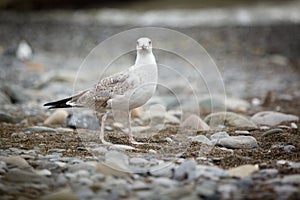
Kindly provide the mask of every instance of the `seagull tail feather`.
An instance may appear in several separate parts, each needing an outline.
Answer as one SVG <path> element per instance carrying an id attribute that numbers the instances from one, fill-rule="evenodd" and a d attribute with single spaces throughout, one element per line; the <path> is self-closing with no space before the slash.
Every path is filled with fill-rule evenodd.
<path id="1" fill-rule="evenodd" d="M 64 108 L 77 107 L 83 107 L 83 106 L 76 104 L 76 102 L 82 94 L 84 94 L 86 91 L 83 92 L 77 95 L 63 99 L 56 101 L 50 102 L 43 105 L 44 106 L 49 106 L 48 109 Z"/>

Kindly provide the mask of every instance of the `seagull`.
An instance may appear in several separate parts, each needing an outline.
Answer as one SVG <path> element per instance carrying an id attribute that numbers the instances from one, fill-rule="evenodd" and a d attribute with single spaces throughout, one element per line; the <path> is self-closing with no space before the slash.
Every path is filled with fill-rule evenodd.
<path id="1" fill-rule="evenodd" d="M 137 40 L 136 49 L 137 54 L 135 64 L 125 70 L 102 79 L 90 89 L 81 92 L 76 95 L 60 100 L 44 104 L 44 106 L 49 106 L 48 109 L 78 107 L 83 107 L 95 110 L 101 117 L 100 133 L 99 138 L 103 144 L 112 144 L 104 139 L 104 125 L 108 114 L 115 109 L 126 110 L 128 115 L 128 131 L 130 142 L 133 144 L 144 144 L 136 141 L 133 137 L 131 126 L 131 112 L 132 110 L 145 104 L 153 95 L 156 90 L 158 75 L 157 63 L 152 51 L 152 42 L 149 38 L 143 37 Z"/>

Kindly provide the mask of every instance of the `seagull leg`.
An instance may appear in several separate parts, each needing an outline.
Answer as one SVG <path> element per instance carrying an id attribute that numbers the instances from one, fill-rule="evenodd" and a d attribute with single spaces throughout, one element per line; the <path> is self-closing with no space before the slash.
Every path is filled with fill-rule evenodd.
<path id="1" fill-rule="evenodd" d="M 137 142 L 133 137 L 131 126 L 131 110 L 127 113 L 129 113 L 128 118 L 128 129 L 130 142 L 133 144 L 143 144 L 145 143 Z"/>
<path id="2" fill-rule="evenodd" d="M 100 130 L 100 134 L 99 137 L 102 143 L 106 145 L 111 145 L 112 143 L 105 141 L 104 136 L 104 126 L 108 113 L 107 111 L 102 117 Z"/>

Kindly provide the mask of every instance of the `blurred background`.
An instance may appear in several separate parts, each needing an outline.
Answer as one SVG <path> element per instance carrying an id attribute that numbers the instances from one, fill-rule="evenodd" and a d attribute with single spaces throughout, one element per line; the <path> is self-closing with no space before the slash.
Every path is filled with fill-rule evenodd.
<path id="1" fill-rule="evenodd" d="M 196 0 L 176 1 L 166 0 L 129 0 L 125 1 L 117 0 L 91 0 L 87 1 L 75 0 L 0 0 L 0 84 L 2 89 L 0 97 L 1 105 L 7 104 L 24 103 L 38 107 L 47 100 L 60 98 L 73 93 L 73 84 L 76 79 L 76 71 L 88 53 L 98 44 L 113 35 L 129 29 L 140 27 L 164 27 L 179 31 L 191 37 L 201 44 L 208 52 L 220 70 L 225 85 L 226 93 L 229 97 L 244 99 L 251 103 L 262 104 L 269 96 L 289 101 L 293 101 L 300 96 L 299 86 L 300 44 L 300 0 L 238 0 L 221 1 L 217 0 L 208 1 Z M 96 81 L 87 75 L 78 77 L 83 86 L 89 86 Z M 215 77 L 206 77 L 211 80 Z M 158 56 L 158 61 L 163 59 Z"/>

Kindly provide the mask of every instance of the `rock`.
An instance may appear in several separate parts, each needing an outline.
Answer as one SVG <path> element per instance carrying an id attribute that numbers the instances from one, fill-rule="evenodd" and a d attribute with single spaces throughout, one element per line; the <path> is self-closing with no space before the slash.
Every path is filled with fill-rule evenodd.
<path id="1" fill-rule="evenodd" d="M 197 142 L 206 144 L 211 145 L 212 145 L 212 143 L 206 136 L 202 135 L 199 135 L 195 136 L 190 136 L 189 139 L 191 139 L 192 142 Z"/>
<path id="2" fill-rule="evenodd" d="M 195 170 L 195 169 L 197 165 L 196 161 L 194 160 L 187 160 L 181 164 L 178 168 L 175 168 L 174 176 L 173 178 L 179 181 L 181 181 L 188 178 L 189 174 L 190 173 Z"/>
<path id="3" fill-rule="evenodd" d="M 289 152 L 296 149 L 297 148 L 293 145 L 286 145 L 283 147 L 284 151 L 285 151 Z"/>
<path id="4" fill-rule="evenodd" d="M 12 104 L 10 103 L 12 103 L 10 99 L 6 94 L 1 91 L 0 92 L 0 105 Z"/>
<path id="5" fill-rule="evenodd" d="M 8 167 L 11 168 L 18 167 L 16 168 L 23 169 L 30 169 L 32 168 L 25 159 L 19 156 L 10 156 L 8 157 L 0 156 L 0 161 L 1 161 L 5 162 Z"/>
<path id="6" fill-rule="evenodd" d="M 58 109 L 54 111 L 44 122 L 44 124 L 48 125 L 53 124 L 61 124 L 65 123 L 65 121 L 68 115 L 68 112 L 66 110 L 62 109 Z"/>
<path id="7" fill-rule="evenodd" d="M 145 111 L 143 107 L 140 107 L 136 108 L 131 111 L 131 115 L 132 119 L 136 118 L 140 118 L 144 115 Z"/>
<path id="8" fill-rule="evenodd" d="M 41 169 L 43 170 L 35 170 L 35 171 L 38 175 L 45 176 L 51 176 L 52 173 L 50 173 L 52 172 L 46 169 Z"/>
<path id="9" fill-rule="evenodd" d="M 241 111 L 245 112 L 245 111 L 249 110 L 250 106 L 250 105 L 251 104 L 246 101 L 242 99 L 234 98 L 229 98 L 227 97 L 225 101 L 225 104 L 226 108 L 230 110 Z"/>
<path id="10" fill-rule="evenodd" d="M 0 113 L 0 124 L 1 122 L 10 123 L 16 123 L 18 120 L 12 116 L 8 114 L 1 112 Z"/>
<path id="11" fill-rule="evenodd" d="M 24 40 L 22 40 L 19 44 L 16 52 L 16 56 L 19 60 L 23 61 L 27 61 L 31 59 L 33 55 L 32 49 L 28 43 Z"/>
<path id="12" fill-rule="evenodd" d="M 220 125 L 224 125 L 230 127 L 242 127 L 257 128 L 256 124 L 255 124 L 243 116 L 230 112 L 220 112 L 216 113 L 213 113 L 205 117 L 204 121 L 212 128 L 215 128 L 219 126 Z"/>
<path id="13" fill-rule="evenodd" d="M 37 133 L 52 132 L 56 132 L 56 131 L 55 129 L 43 126 L 30 126 L 32 127 L 27 127 L 25 130 L 25 134 L 26 132 L 33 133 Z"/>
<path id="14" fill-rule="evenodd" d="M 292 175 L 287 175 L 283 177 L 282 182 L 285 183 L 295 184 L 299 185 L 300 183 L 300 174 L 294 174 Z"/>
<path id="15" fill-rule="evenodd" d="M 149 163 L 149 161 L 143 158 L 135 157 L 131 158 L 130 157 L 129 162 L 132 166 L 133 165 L 142 166 L 140 167 L 145 166 Z"/>
<path id="16" fill-rule="evenodd" d="M 74 194 L 70 188 L 67 188 L 60 191 L 51 193 L 40 198 L 42 200 L 78 200 L 79 198 Z"/>
<path id="17" fill-rule="evenodd" d="M 297 129 L 298 127 L 296 123 L 292 122 L 291 125 L 292 130 L 293 129 Z"/>
<path id="18" fill-rule="evenodd" d="M 199 104 L 200 110 L 206 112 L 225 111 L 225 98 L 211 97 L 205 97 L 207 98 L 200 99 Z"/>
<path id="19" fill-rule="evenodd" d="M 159 165 L 155 166 L 150 169 L 150 173 L 152 176 L 159 177 L 163 176 L 168 177 L 169 177 L 173 176 L 173 172 L 175 167 L 175 164 L 171 162 L 165 162 L 167 163 L 163 163 Z"/>
<path id="20" fill-rule="evenodd" d="M 239 135 L 250 135 L 250 132 L 245 130 L 236 130 L 235 133 Z"/>
<path id="21" fill-rule="evenodd" d="M 164 187 L 171 188 L 176 187 L 174 186 L 178 185 L 177 181 L 171 179 L 166 177 L 161 177 L 153 179 L 153 184 L 155 185 L 159 185 Z"/>
<path id="22" fill-rule="evenodd" d="M 182 123 L 182 127 L 194 130 L 201 131 L 205 130 L 209 130 L 210 128 L 199 116 L 195 115 L 191 115 Z"/>
<path id="23" fill-rule="evenodd" d="M 88 112 L 86 113 L 76 113 L 70 114 L 67 118 L 66 123 L 68 127 L 75 128 L 79 128 L 95 130 L 99 130 L 100 128 L 99 122 L 95 114 Z"/>
<path id="24" fill-rule="evenodd" d="M 272 129 L 267 131 L 262 134 L 263 138 L 264 137 L 277 133 L 279 133 L 283 132 L 283 130 L 278 128 L 274 129 Z"/>
<path id="25" fill-rule="evenodd" d="M 294 115 L 286 114 L 278 112 L 270 111 L 262 111 L 264 112 L 259 112 L 252 116 L 251 121 L 259 125 L 275 126 L 285 121 L 298 121 L 299 119 L 299 117 Z"/>
<path id="26" fill-rule="evenodd" d="M 241 165 L 241 166 L 229 169 L 228 171 L 227 169 L 227 173 L 231 176 L 234 177 L 243 178 L 249 176 L 255 172 L 259 170 L 258 165 Z"/>
<path id="27" fill-rule="evenodd" d="M 255 138 L 251 136 L 230 136 L 232 137 L 223 138 L 218 141 L 217 144 L 218 145 L 228 148 L 235 149 L 246 149 L 257 148 L 258 146 L 257 142 Z"/>
<path id="28" fill-rule="evenodd" d="M 274 187 L 274 190 L 277 194 L 277 198 L 280 199 L 295 199 L 300 196 L 299 188 L 291 185 L 278 185 Z"/>
<path id="29" fill-rule="evenodd" d="M 262 169 L 264 170 L 260 170 L 252 175 L 252 178 L 259 179 L 266 179 L 275 178 L 278 174 L 278 170 L 276 169 Z"/>
<path id="30" fill-rule="evenodd" d="M 50 183 L 49 179 L 43 176 L 31 172 L 25 171 L 16 168 L 11 170 L 10 170 L 4 175 L 3 179 L 10 182 L 19 183 L 35 183 L 46 184 L 46 185 L 50 184 Z"/>
<path id="31" fill-rule="evenodd" d="M 134 150 L 135 148 L 131 146 L 125 145 L 114 144 L 108 147 L 110 151 L 111 150 L 124 150 L 122 151 L 130 150 Z"/>
<path id="32" fill-rule="evenodd" d="M 214 133 L 214 134 L 210 136 L 210 138 L 212 142 L 212 144 L 216 144 L 220 139 L 230 137 L 228 133 L 226 132 L 216 132 L 218 133 Z"/>

